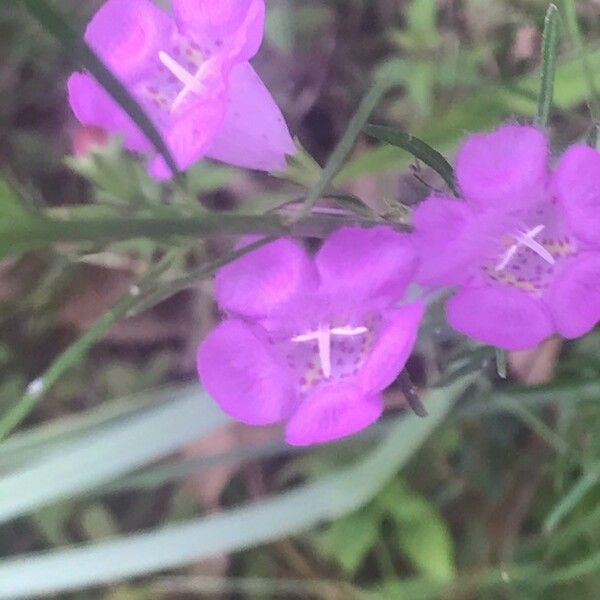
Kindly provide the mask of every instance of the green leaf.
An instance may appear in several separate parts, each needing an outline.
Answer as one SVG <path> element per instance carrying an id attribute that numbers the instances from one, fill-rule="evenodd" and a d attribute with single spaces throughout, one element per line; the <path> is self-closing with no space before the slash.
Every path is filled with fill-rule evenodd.
<path id="1" fill-rule="evenodd" d="M 395 481 L 377 501 L 394 521 L 398 530 L 398 538 L 401 549 L 423 575 L 441 583 L 452 581 L 456 572 L 454 560 L 454 548 L 451 535 L 446 524 L 433 505 L 399 481 Z"/>
<path id="2" fill-rule="evenodd" d="M 15 221 L 30 220 L 32 217 L 31 213 L 24 207 L 14 190 L 2 179 L 0 179 L 0 229 L 14 226 Z"/>
<path id="3" fill-rule="evenodd" d="M 126 536 L 109 541 L 56 551 L 17 557 L 0 562 L 0 599 L 14 599 L 64 592 L 127 579 L 150 573 L 179 567 L 216 554 L 232 552 L 305 531 L 323 522 L 350 514 L 371 501 L 395 473 L 406 463 L 446 416 L 456 400 L 475 380 L 476 374 L 470 374 L 446 388 L 431 391 L 426 399 L 430 413 L 429 419 L 420 419 L 411 415 L 399 421 L 377 447 L 356 464 L 272 498 L 217 514 L 144 533 Z M 70 469 L 79 469 L 79 476 L 85 481 L 89 476 L 77 457 L 66 453 L 61 457 L 53 457 L 70 463 Z M 178 426 L 189 433 L 197 416 L 179 412 L 181 421 Z M 152 435 L 174 438 L 173 423 L 162 420 L 162 427 Z M 156 442 L 153 437 L 140 435 L 137 439 L 138 446 Z M 33 493 L 29 488 L 12 488 L 12 494 Z M 29 479 L 28 486 L 40 487 L 40 480 Z M 130 446 L 118 448 L 121 452 L 141 449 Z M 44 483 L 48 481 L 46 473 L 39 471 Z M 112 450 L 105 442 L 103 446 L 105 452 Z M 5 499 L 3 490 L 0 499 Z"/>
<path id="4" fill-rule="evenodd" d="M 94 52 L 67 23 L 61 14 L 57 11 L 45 0 L 23 0 L 24 5 L 30 14 L 48 31 L 62 43 L 66 51 L 75 55 L 98 82 L 125 111 L 155 147 L 157 151 L 163 158 L 174 175 L 178 175 L 178 169 L 169 149 L 152 122 L 130 93 L 105 65 Z"/>
<path id="5" fill-rule="evenodd" d="M 373 125 L 367 125 L 364 130 L 366 134 L 374 138 L 405 150 L 427 165 L 440 175 L 455 195 L 459 195 L 456 185 L 454 171 L 452 167 L 442 154 L 437 151 L 420 139 L 410 134 L 389 127 Z"/>
<path id="6" fill-rule="evenodd" d="M 553 102 L 558 46 L 560 38 L 560 15 L 558 9 L 555 4 L 550 4 L 546 14 L 543 34 L 542 63 L 540 90 L 538 100 L 537 123 L 543 127 L 547 126 Z"/>
<path id="7" fill-rule="evenodd" d="M 363 509 L 344 518 L 336 521 L 320 536 L 319 547 L 324 554 L 337 562 L 347 577 L 353 577 L 379 539 L 379 522 L 378 515 L 369 509 Z"/>

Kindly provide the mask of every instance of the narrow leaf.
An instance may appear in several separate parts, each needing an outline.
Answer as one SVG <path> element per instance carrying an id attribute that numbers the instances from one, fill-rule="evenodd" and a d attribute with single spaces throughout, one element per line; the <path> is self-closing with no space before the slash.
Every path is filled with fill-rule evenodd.
<path id="1" fill-rule="evenodd" d="M 459 195 L 455 180 L 454 171 L 452 167 L 442 154 L 437 151 L 420 139 L 412 135 L 389 127 L 373 125 L 367 125 L 364 130 L 366 134 L 380 141 L 402 148 L 431 168 L 442 177 L 455 196 Z"/>
<path id="2" fill-rule="evenodd" d="M 553 102 L 556 70 L 558 45 L 560 38 L 560 15 L 558 9 L 555 4 L 550 4 L 546 14 L 543 35 L 542 62 L 540 88 L 538 100 L 537 123 L 543 127 L 547 126 Z"/>
<path id="3" fill-rule="evenodd" d="M 34 461 L 0 479 L 0 522 L 9 520 L 65 498 L 71 498 L 166 456 L 228 421 L 226 417 L 195 383 L 182 388 L 176 391 L 172 389 L 165 390 L 165 396 L 174 398 L 168 404 L 158 406 L 93 432 L 61 447 L 55 452 Z"/>

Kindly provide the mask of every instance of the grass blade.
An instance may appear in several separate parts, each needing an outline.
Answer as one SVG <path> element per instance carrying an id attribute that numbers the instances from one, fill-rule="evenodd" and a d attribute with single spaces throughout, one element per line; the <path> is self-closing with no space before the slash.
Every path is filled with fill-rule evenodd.
<path id="1" fill-rule="evenodd" d="M 215 554 L 237 551 L 312 528 L 325 521 L 341 517 L 362 507 L 374 497 L 394 474 L 405 464 L 445 418 L 455 401 L 475 381 L 476 375 L 470 374 L 448 387 L 431 391 L 426 399 L 430 417 L 422 420 L 411 414 L 399 422 L 379 445 L 357 464 L 273 498 L 226 512 L 149 532 L 81 547 L 20 557 L 0 562 L 0 599 L 11 599 L 65 592 L 135 577 L 145 574 L 176 568 Z"/>
<path id="2" fill-rule="evenodd" d="M 42 26 L 62 43 L 67 51 L 74 54 L 99 83 L 126 112 L 155 147 L 158 153 L 160 153 L 175 177 L 178 173 L 178 169 L 169 149 L 152 122 L 130 93 L 103 63 L 93 51 L 67 23 L 61 14 L 44 0 L 22 0 L 28 11 Z"/>
<path id="3" fill-rule="evenodd" d="M 182 388 L 164 390 L 165 400 L 173 398 L 169 403 L 151 408 L 143 413 L 126 418 L 65 445 L 53 452 L 0 479 L 0 523 L 31 512 L 56 501 L 86 492 L 118 477 L 155 461 L 174 452 L 228 421 L 226 417 L 196 383 Z"/>
<path id="4" fill-rule="evenodd" d="M 389 127 L 373 125 L 367 125 L 364 130 L 366 134 L 380 141 L 402 148 L 431 168 L 442 177 L 455 196 L 459 195 L 456 184 L 454 172 L 452 167 L 442 154 L 437 151 L 420 139 L 410 134 Z"/>
<path id="5" fill-rule="evenodd" d="M 556 4 L 550 4 L 546 14 L 544 26 L 542 52 L 542 63 L 540 89 L 538 100 L 537 123 L 543 127 L 547 126 L 553 103 L 558 47 L 560 36 L 560 15 Z"/>

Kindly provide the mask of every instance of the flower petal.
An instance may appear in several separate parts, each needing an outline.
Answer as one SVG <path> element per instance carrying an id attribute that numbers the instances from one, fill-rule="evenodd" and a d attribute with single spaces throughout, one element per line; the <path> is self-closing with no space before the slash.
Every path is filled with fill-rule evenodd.
<path id="1" fill-rule="evenodd" d="M 412 237 L 417 254 L 420 260 L 416 278 L 419 283 L 426 286 L 435 286 L 456 285 L 465 281 L 470 275 L 470 265 L 481 250 L 477 240 L 469 234 L 476 229 L 475 216 L 470 208 L 465 202 L 444 198 L 435 198 L 431 197 L 419 204 L 413 212 L 413 221 L 414 231 Z"/>
<path id="2" fill-rule="evenodd" d="M 353 295 L 361 295 L 365 297 L 389 297 L 390 301 L 401 298 L 417 267 L 417 259 L 409 236 L 395 231 L 389 227 L 378 227 L 370 229 L 347 227 L 338 230 L 327 239 L 316 256 L 315 261 L 324 289 L 331 289 L 339 293 L 347 292 Z"/>
<path id="3" fill-rule="evenodd" d="M 447 303 L 447 316 L 449 324 L 459 331 L 479 341 L 509 350 L 524 350 L 535 346 L 555 332 L 549 312 L 541 301 L 530 297 L 527 293 L 511 288 L 490 285 L 477 288 L 466 288 L 460 291 Z"/>
<path id="4" fill-rule="evenodd" d="M 566 338 L 576 338 L 589 332 L 600 320 L 600 253 L 588 253 L 580 256 L 565 265 L 548 291 L 547 298 L 558 332 Z"/>
<path id="5" fill-rule="evenodd" d="M 393 383 L 404 367 L 415 345 L 419 328 L 425 309 L 424 303 L 418 302 L 391 311 L 385 318 L 374 346 L 358 374 L 357 383 L 364 394 L 370 394 L 383 390 Z"/>
<path id="6" fill-rule="evenodd" d="M 553 181 L 555 191 L 559 200 L 565 209 L 568 221 L 574 233 L 583 241 L 596 245 L 600 245 L 600 152 L 584 145 L 573 145 L 565 152 L 556 169 Z"/>
<path id="7" fill-rule="evenodd" d="M 198 161 L 204 156 L 223 120 L 225 108 L 223 102 L 215 98 L 196 98 L 194 104 L 188 109 L 173 117 L 173 121 L 165 137 L 167 143 L 179 168 L 183 171 Z M 171 170 L 167 166 L 163 158 L 159 156 L 153 162 L 150 169 L 151 174 L 158 179 L 164 179 L 172 176 Z"/>
<path id="8" fill-rule="evenodd" d="M 538 201 L 546 183 L 548 156 L 549 152 L 547 139 L 541 131 L 533 127 L 506 125 L 491 133 L 471 135 L 463 144 L 459 152 L 456 164 L 457 178 L 465 198 L 479 208 L 518 209 L 533 205 Z"/>
<path id="9" fill-rule="evenodd" d="M 159 51 L 165 50 L 175 27 L 168 15 L 150 0 L 108 0 L 96 13 L 86 30 L 85 39 L 114 73 L 122 78 L 130 81 L 135 79 L 151 68 L 156 66 Z"/>
<path id="10" fill-rule="evenodd" d="M 264 32 L 265 12 L 265 0 L 173 0 L 173 8 L 176 20 L 182 31 L 191 36 L 206 50 L 214 53 L 223 52 L 241 60 L 247 60 L 256 54 L 262 42 Z"/>
<path id="11" fill-rule="evenodd" d="M 286 441 L 290 444 L 297 446 L 303 446 L 328 442 L 351 435 L 369 426 L 379 418 L 383 410 L 383 403 L 380 396 L 364 397 L 356 386 L 345 383 L 339 384 L 333 383 L 320 387 L 300 404 L 298 409 L 289 421 L 286 430 Z"/>
<path id="12" fill-rule="evenodd" d="M 294 155 L 296 150 L 283 116 L 275 101 L 251 65 L 247 62 L 238 65 L 231 71 L 229 83 L 229 97 L 224 121 L 208 152 L 208 156 L 220 161 L 241 167 L 267 171 L 283 170 L 286 166 L 286 155 Z"/>
<path id="13" fill-rule="evenodd" d="M 225 412 L 237 420 L 252 425 L 263 425 L 280 421 L 288 416 L 294 407 L 296 396 L 290 374 L 280 362 L 261 332 L 258 328 L 252 328 L 239 320 L 228 320 L 220 324 L 199 346 L 197 360 L 198 373 L 203 386 Z"/>
<path id="14" fill-rule="evenodd" d="M 215 278 L 216 296 L 221 307 L 226 310 L 249 317 L 258 318 L 268 316 L 279 306 L 287 302 L 295 295 L 302 292 L 308 292 L 315 287 L 317 276 L 311 259 L 302 247 L 291 240 L 281 239 L 253 251 L 220 269 Z"/>
<path id="15" fill-rule="evenodd" d="M 91 76 L 78 73 L 74 73 L 69 79 L 67 84 L 70 104 L 75 115 L 82 124 L 100 127 L 114 133 L 121 134 L 124 139 L 124 143 L 127 148 L 134 151 L 146 152 L 152 150 L 152 145 L 125 112 Z"/>

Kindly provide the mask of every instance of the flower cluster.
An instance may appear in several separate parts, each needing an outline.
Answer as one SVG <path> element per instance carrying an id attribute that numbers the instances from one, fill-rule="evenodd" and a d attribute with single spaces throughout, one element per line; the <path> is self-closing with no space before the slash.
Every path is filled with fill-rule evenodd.
<path id="1" fill-rule="evenodd" d="M 555 333 L 570 339 L 586 334 L 600 321 L 600 153 L 588 146 L 572 145 L 556 165 L 551 165 L 547 136 L 536 127 L 506 125 L 491 133 L 469 136 L 459 150 L 455 172 L 462 199 L 434 195 L 414 209 L 412 234 L 401 234 L 388 227 L 341 229 L 326 240 L 313 257 L 298 243 L 285 238 L 265 245 L 221 269 L 216 276 L 216 297 L 226 319 L 203 341 L 198 352 L 198 371 L 203 385 L 225 411 L 241 422 L 256 425 L 286 422 L 286 441 L 297 446 L 325 442 L 355 433 L 377 420 L 383 409 L 382 392 L 399 376 L 414 346 L 424 310 L 423 300 L 406 302 L 405 290 L 412 280 L 424 290 L 451 288 L 446 317 L 455 329 L 479 341 L 510 350 L 529 349 Z M 182 170 L 204 156 L 244 167 L 267 170 L 282 168 L 295 147 L 277 105 L 248 61 L 255 55 L 263 39 L 265 0 L 174 0 L 172 17 L 149 0 L 108 0 L 87 27 L 86 40 L 141 104 L 163 136 Z M 75 73 L 68 82 L 71 106 L 83 125 L 120 133 L 129 149 L 151 153 L 151 144 L 122 110 L 89 74 Z M 162 158 L 155 155 L 150 170 L 158 178 L 170 174 Z"/>
<path id="2" fill-rule="evenodd" d="M 248 60 L 256 54 L 263 38 L 265 11 L 264 0 L 173 0 L 173 17 L 167 14 L 150 0 L 108 0 L 95 15 L 86 30 L 85 39 L 143 108 L 165 140 L 180 169 L 185 169 L 204 156 L 242 167 L 270 171 L 285 167 L 287 155 L 294 154 L 295 148 L 279 108 Z M 128 149 L 153 154 L 153 146 L 123 110 L 89 74 L 74 73 L 68 81 L 70 105 L 81 124 L 99 127 L 121 135 Z M 159 178 L 169 177 L 170 173 L 163 159 L 155 155 L 150 167 L 151 174 Z"/>

